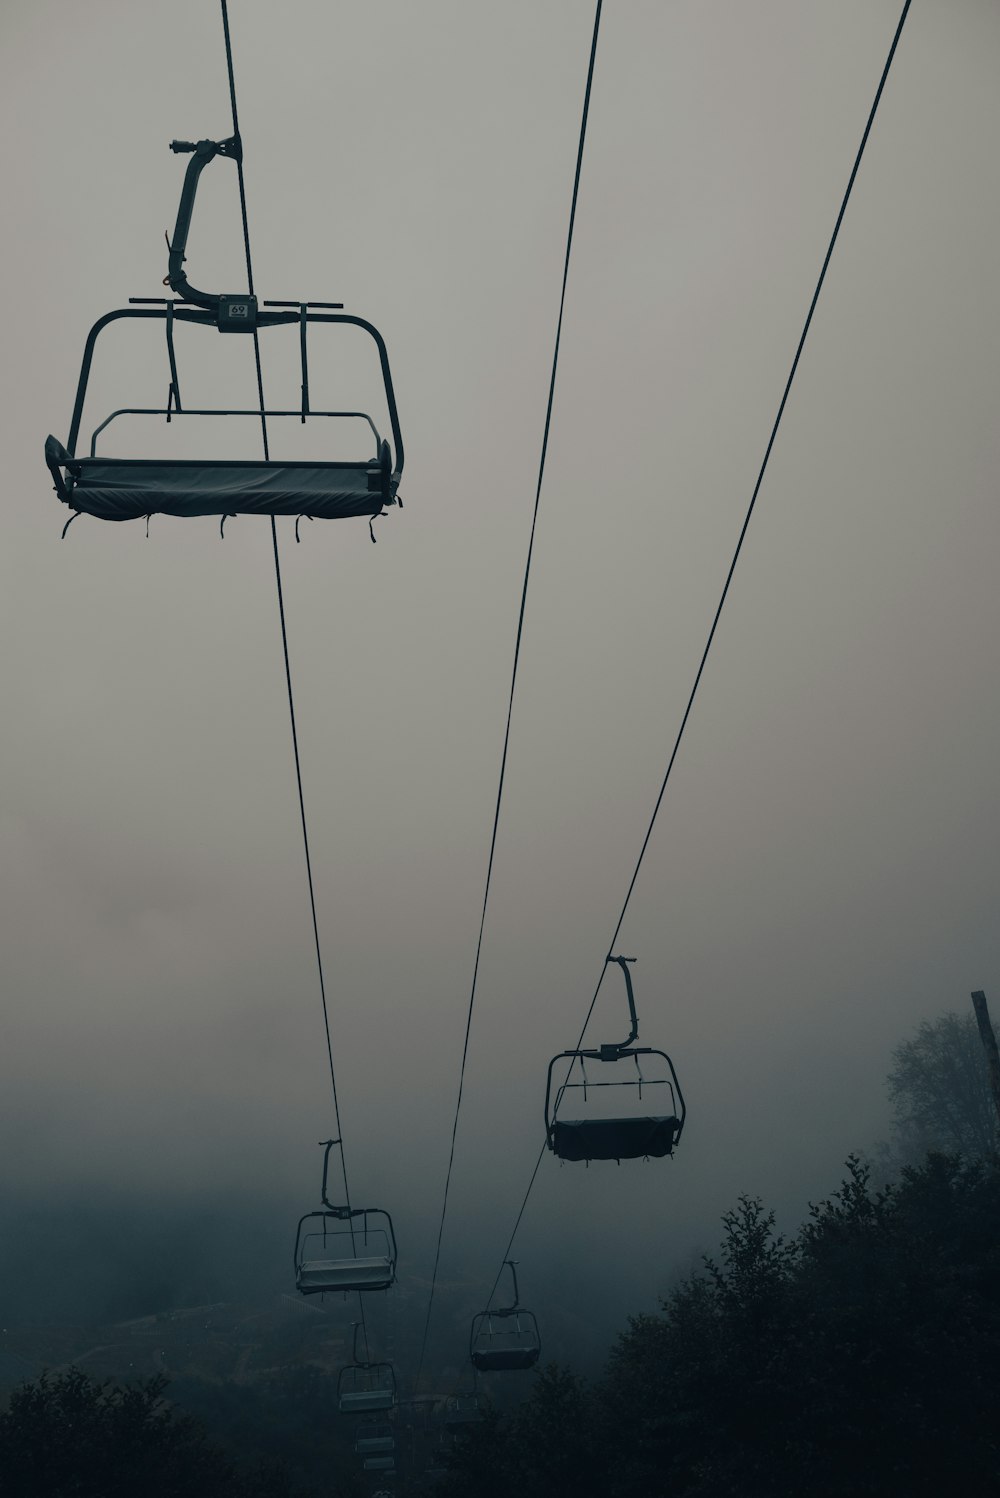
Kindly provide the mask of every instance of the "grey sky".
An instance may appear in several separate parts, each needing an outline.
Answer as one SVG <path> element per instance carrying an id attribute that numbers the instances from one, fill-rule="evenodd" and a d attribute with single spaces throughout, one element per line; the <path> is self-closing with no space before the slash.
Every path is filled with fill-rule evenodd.
<path id="1" fill-rule="evenodd" d="M 673 1163 L 586 1171 L 545 1164 L 518 1249 L 526 1268 L 556 1231 L 602 1284 L 602 1255 L 625 1241 L 656 1245 L 625 1305 L 647 1302 L 741 1190 L 759 1191 L 793 1212 L 833 1182 L 844 1154 L 885 1132 L 882 1082 L 892 1045 L 919 1020 L 1000 985 L 995 873 L 1000 723 L 996 687 L 1000 330 L 996 290 L 1000 12 L 988 3 L 914 0 L 708 672 L 622 938 L 634 954 L 643 1040 L 672 1051 L 689 1098 L 689 1131 Z M 42 1182 L 251 1183 L 312 1205 L 329 1112 L 266 523 L 154 520 L 150 531 L 80 519 L 67 536 L 40 457 L 46 431 L 65 439 L 86 329 L 106 310 L 159 290 L 184 167 L 167 142 L 230 132 L 217 5 L 7 0 L 3 23 L 8 292 L 3 388 L 8 501 L 3 555 L 5 1171 Z M 592 11 L 582 0 L 350 4 L 231 2 L 256 282 L 262 296 L 341 299 L 386 336 L 406 443 L 405 509 L 380 524 L 375 548 L 363 522 L 281 528 L 291 645 L 344 1119 L 355 1195 L 396 1207 L 409 1269 L 425 1273 L 446 1158 L 542 424 Z M 577 1035 L 638 850 L 898 14 L 896 0 L 608 1 L 602 28 L 562 356 L 444 1262 L 467 1250 L 491 1280 L 539 1142 L 545 1065 Z M 203 176 L 188 257 L 193 282 L 237 291 L 244 284 L 234 172 L 220 161 Z M 128 330 L 98 369 L 93 425 L 113 404 L 166 397 L 166 359 L 158 337 Z M 193 334 L 178 341 L 187 396 L 253 401 L 250 346 Z M 360 345 L 314 355 L 333 399 L 355 402 L 372 388 Z M 268 398 L 297 399 L 294 347 L 263 343 Z M 593 1033 L 621 1031 L 618 986 L 608 985 Z M 131 440 L 183 441 L 178 424 Z M 228 447 L 257 455 L 250 423 Z"/>

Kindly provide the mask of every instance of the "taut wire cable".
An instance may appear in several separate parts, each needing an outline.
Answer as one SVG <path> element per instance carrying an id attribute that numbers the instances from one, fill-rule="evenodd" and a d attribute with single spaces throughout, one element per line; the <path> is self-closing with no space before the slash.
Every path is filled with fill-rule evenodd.
<path id="1" fill-rule="evenodd" d="M 317 912 L 293 690 L 276 521 L 273 514 L 270 518 L 274 568 L 298 799 L 307 877 L 308 893 L 334 1113 L 337 1142 L 339 1146 L 346 1207 L 350 1210 L 351 1204 L 339 1106 L 327 995 Z M 220 0 L 224 33 L 233 130 L 237 143 L 236 159 L 249 296 L 255 296 L 244 178 L 242 145 L 239 128 L 227 0 Z M 265 462 L 270 460 L 258 329 L 254 326 L 253 339 L 262 437 Z M 357 1292 L 367 1360 L 370 1354 L 363 1295 Z"/>
<path id="2" fill-rule="evenodd" d="M 509 699 L 480 923 L 476 947 L 471 989 L 468 1004 L 457 1097 L 430 1290 L 416 1378 L 417 1388 L 423 1368 L 435 1295 L 459 1120 L 487 908 L 490 892 L 510 738 L 513 705 L 522 641 L 526 602 L 550 433 L 569 270 L 603 0 L 597 0 L 587 75 L 572 195 L 558 316 L 531 527 L 516 634 Z"/>
<path id="3" fill-rule="evenodd" d="M 911 3 L 905 0 L 886 60 L 802 330 L 731 562 L 694 680 L 621 910 L 610 941 L 604 948 L 606 954 L 614 951 L 690 716 L 770 458 L 839 233 Z M 510 1254 L 546 1149 L 543 1141 L 487 1303 L 492 1300 L 502 1275 L 503 1265 Z M 575 1048 L 580 1048 L 595 1007 L 606 969 L 604 964 Z M 567 1076 L 572 1070 L 572 1061 Z"/>

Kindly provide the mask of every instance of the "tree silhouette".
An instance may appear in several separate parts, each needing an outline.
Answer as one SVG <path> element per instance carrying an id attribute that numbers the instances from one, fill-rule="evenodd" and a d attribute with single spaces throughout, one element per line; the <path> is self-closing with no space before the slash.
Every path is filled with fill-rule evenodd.
<path id="1" fill-rule="evenodd" d="M 897 1184 L 876 1192 L 865 1164 L 851 1157 L 845 1181 L 829 1200 L 816 1206 L 794 1239 L 785 1242 L 758 1198 L 744 1196 L 725 1218 L 721 1253 L 664 1300 L 660 1314 L 635 1317 L 613 1351 L 603 1378 L 590 1388 L 553 1369 L 540 1376 L 530 1400 L 509 1417 L 496 1417 L 455 1453 L 442 1493 L 549 1495 L 564 1491 L 610 1498 L 870 1498 L 939 1498 L 943 1492 L 977 1498 L 1000 1494 L 1000 1451 L 994 1415 L 1000 1398 L 1000 1177 L 989 1162 L 938 1155 L 905 1170 Z"/>
<path id="2" fill-rule="evenodd" d="M 130 1386 L 99 1381 L 76 1368 L 60 1374 L 47 1374 L 16 1389 L 0 1419 L 0 1492 L 7 1498 L 179 1498 L 297 1498 L 285 1472 L 275 1467 L 247 1474 L 208 1441 L 201 1423 L 172 1409 L 162 1398 L 167 1381 L 160 1376 Z"/>
<path id="3" fill-rule="evenodd" d="M 931 1149 L 984 1159 L 995 1153 L 998 1145 L 996 1113 L 990 1089 L 988 1068 L 974 1016 L 948 1013 L 933 1021 L 922 1021 L 913 1038 L 896 1047 L 887 1086 L 904 1155 L 911 1160 L 922 1158 Z"/>

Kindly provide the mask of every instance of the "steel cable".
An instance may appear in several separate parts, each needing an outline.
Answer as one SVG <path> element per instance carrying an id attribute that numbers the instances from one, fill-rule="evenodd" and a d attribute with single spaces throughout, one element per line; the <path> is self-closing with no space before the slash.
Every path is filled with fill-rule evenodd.
<path id="1" fill-rule="evenodd" d="M 416 1379 L 417 1388 L 423 1368 L 435 1295 L 463 1093 L 472 1018 L 475 1002 L 487 907 L 491 885 L 510 738 L 513 705 L 522 641 L 527 594 L 550 434 L 567 286 L 603 0 L 597 0 L 586 82 L 572 195 L 558 316 L 531 527 L 517 625 L 508 708 L 484 892 L 462 1051 L 458 1092 L 452 1128 L 449 1157 L 435 1252 L 435 1256 Z"/>
<path id="2" fill-rule="evenodd" d="M 643 841 L 611 939 L 604 949 L 606 954 L 614 951 L 690 716 L 759 494 L 835 246 L 911 3 L 905 0 L 878 85 L 794 356 L 720 597 Z M 541 1165 L 547 1141 L 543 1141 L 486 1305 L 496 1293 L 505 1263 L 510 1254 Z M 602 969 L 575 1048 L 580 1048 L 594 1010 L 606 970 L 606 963 Z M 567 1079 L 574 1067 L 571 1061 Z"/>
<path id="3" fill-rule="evenodd" d="M 274 568 L 299 810 L 306 868 L 309 904 L 320 994 L 337 1140 L 339 1146 L 346 1208 L 350 1210 L 351 1202 L 342 1133 L 326 986 L 318 921 L 293 690 L 276 521 L 273 514 L 270 519 Z M 234 137 L 237 143 L 236 160 L 249 296 L 255 296 L 243 166 L 243 154 L 239 126 L 227 0 L 220 0 L 221 6 Z M 270 461 L 258 330 L 254 325 L 253 338 L 262 438 L 265 461 Z M 363 1295 L 358 1291 L 358 1298 L 367 1359 L 370 1353 Z"/>

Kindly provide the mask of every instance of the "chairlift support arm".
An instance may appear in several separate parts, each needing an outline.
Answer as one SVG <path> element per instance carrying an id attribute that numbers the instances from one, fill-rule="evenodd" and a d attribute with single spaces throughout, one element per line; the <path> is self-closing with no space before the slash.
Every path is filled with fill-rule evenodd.
<path id="1" fill-rule="evenodd" d="M 513 1301 L 511 1305 L 494 1310 L 492 1314 L 500 1316 L 507 1316 L 518 1313 L 519 1307 L 519 1292 L 516 1271 L 516 1261 L 507 1258 L 505 1265 L 510 1268 L 513 1284 Z"/>
<path id="2" fill-rule="evenodd" d="M 169 148 L 175 153 L 191 153 L 183 184 L 173 237 L 169 243 L 168 273 L 163 283 L 169 286 L 185 300 L 217 312 L 221 301 L 221 295 L 199 291 L 190 284 L 184 271 L 187 243 L 199 179 L 204 168 L 217 156 L 222 156 L 240 163 L 242 159 L 242 144 L 239 136 L 235 135 L 219 142 L 206 139 L 196 142 L 173 140 Z"/>
<path id="3" fill-rule="evenodd" d="M 398 1253 L 391 1213 L 382 1208 L 373 1207 L 363 1208 L 337 1205 L 328 1199 L 328 1182 L 329 1160 L 332 1149 L 341 1144 L 341 1139 L 337 1138 L 319 1142 L 324 1149 L 322 1191 L 322 1201 L 327 1214 L 339 1220 L 351 1223 L 357 1218 L 363 1218 L 364 1232 L 368 1232 L 368 1216 L 384 1219 L 387 1226 L 387 1238 L 390 1251 L 391 1262 L 395 1267 Z M 315 1214 L 307 1214 L 301 1219 L 300 1226 L 310 1216 Z M 378 1231 L 385 1231 L 379 1226 Z"/>
<path id="4" fill-rule="evenodd" d="M 324 1147 L 322 1186 L 321 1194 L 324 1207 L 337 1214 L 346 1213 L 348 1209 L 338 1207 L 328 1199 L 328 1181 L 329 1159 L 331 1151 L 335 1146 L 341 1145 L 341 1140 L 337 1138 L 321 1142 L 321 1147 Z"/>
<path id="5" fill-rule="evenodd" d="M 609 1045 L 600 1047 L 600 1059 L 616 1059 L 604 1052 L 622 1051 L 633 1044 L 638 1034 L 638 1023 L 632 981 L 628 966 L 635 963 L 637 959 L 628 957 L 608 955 L 606 966 L 614 963 L 620 966 L 624 976 L 631 1024 L 630 1034 L 625 1041 L 615 1046 Z"/>

